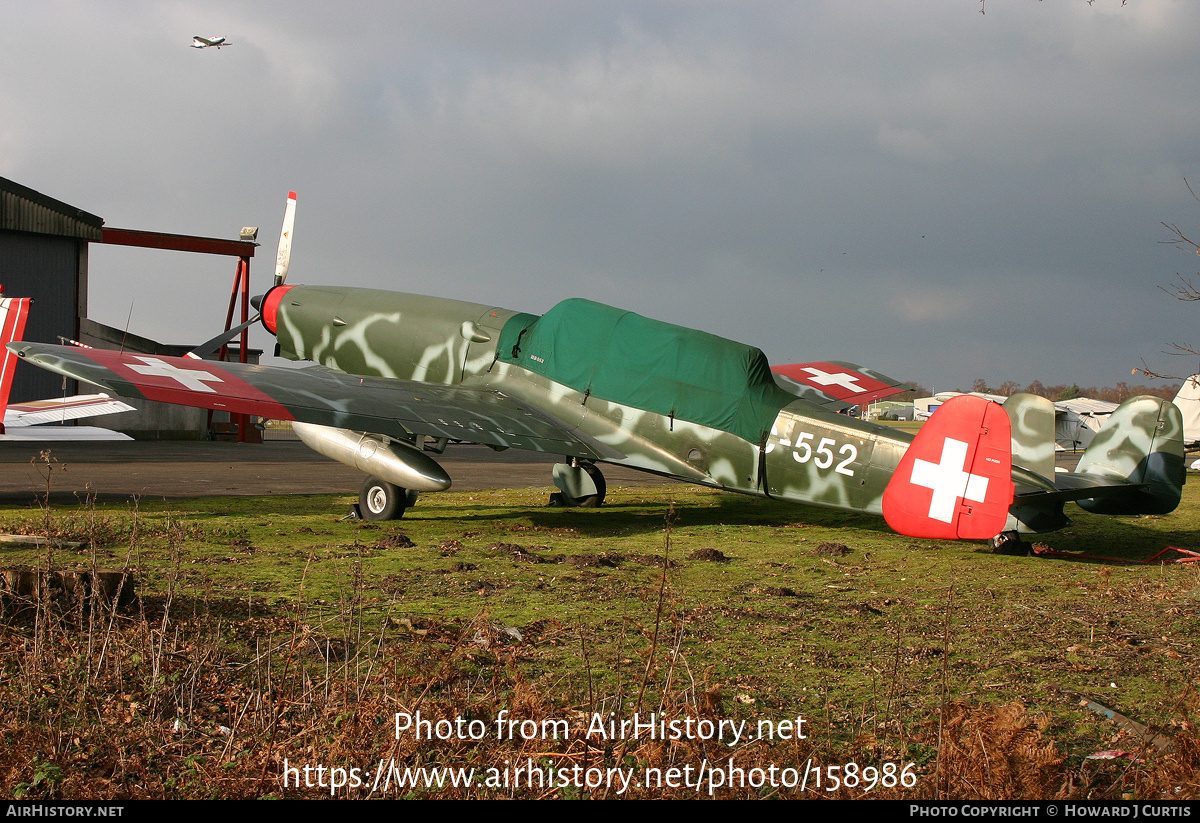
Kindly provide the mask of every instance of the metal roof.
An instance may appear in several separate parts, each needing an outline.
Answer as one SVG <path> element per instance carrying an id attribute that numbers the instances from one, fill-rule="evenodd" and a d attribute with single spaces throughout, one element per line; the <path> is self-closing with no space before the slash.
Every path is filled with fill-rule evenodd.
<path id="1" fill-rule="evenodd" d="M 0 177 L 0 230 L 8 230 L 77 238 L 90 241 L 100 241 L 103 219 L 4 178 Z"/>

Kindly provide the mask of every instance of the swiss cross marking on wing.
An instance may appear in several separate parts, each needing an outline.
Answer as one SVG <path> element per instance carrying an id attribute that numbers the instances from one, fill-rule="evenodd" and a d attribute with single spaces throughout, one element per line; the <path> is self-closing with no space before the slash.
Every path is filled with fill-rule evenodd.
<path id="1" fill-rule="evenodd" d="M 956 503 L 959 497 L 977 502 L 984 502 L 989 481 L 987 477 L 968 473 L 964 469 L 966 463 L 967 443 L 953 438 L 946 438 L 939 464 L 917 458 L 914 462 L 911 478 L 913 484 L 933 490 L 928 516 L 933 519 L 948 523 L 952 522 Z"/>
<path id="2" fill-rule="evenodd" d="M 146 364 L 142 366 L 134 365 L 127 366 L 132 370 L 147 376 L 168 378 L 177 381 L 189 390 L 213 393 L 217 391 L 204 381 L 225 382 L 222 378 L 205 370 L 195 369 L 183 369 L 155 357 L 135 356 L 139 360 Z"/>
<path id="3" fill-rule="evenodd" d="M 806 367 L 800 370 L 811 374 L 811 382 L 821 386 L 838 385 L 849 391 L 862 392 L 867 389 L 856 382 L 860 379 L 860 375 L 843 372 L 839 373 L 832 373 L 813 367 Z"/>

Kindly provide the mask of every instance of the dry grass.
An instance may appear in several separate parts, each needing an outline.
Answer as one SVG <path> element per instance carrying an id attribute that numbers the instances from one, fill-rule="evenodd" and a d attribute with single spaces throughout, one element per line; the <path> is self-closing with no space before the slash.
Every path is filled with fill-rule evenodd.
<path id="1" fill-rule="evenodd" d="M 472 619 L 421 618 L 395 609 L 381 619 L 366 618 L 361 567 L 337 604 L 306 604 L 303 592 L 292 605 L 266 607 L 239 600 L 180 595 L 178 565 L 162 593 L 142 597 L 124 613 L 95 596 L 55 597 L 45 587 L 29 599 L 6 598 L 0 630 L 0 790 L 10 797 L 46 799 L 329 797 L 801 797 L 941 799 L 1122 798 L 1195 799 L 1200 796 L 1200 742 L 1190 720 L 1173 730 L 1174 748 L 1159 756 L 1123 739 L 1134 755 L 1110 761 L 1070 761 L 1049 734 L 1050 719 L 1016 705 L 990 706 L 944 697 L 938 717 L 907 727 L 884 718 L 849 740 L 820 734 L 801 739 L 744 741 L 733 747 L 706 740 L 609 739 L 585 732 L 593 717 L 622 719 L 651 712 L 667 722 L 738 720 L 737 695 L 689 666 L 683 643 L 691 623 L 672 592 L 670 563 L 664 562 L 656 600 L 622 646 L 636 677 L 603 688 L 592 672 L 612 661 L 596 660 L 597 630 L 546 619 L 513 630 L 481 611 Z M 576 648 L 583 663 L 577 684 L 549 683 L 527 674 L 543 649 Z M 478 721 L 486 731 L 478 741 L 462 733 L 425 741 L 396 731 L 397 715 L 416 716 L 430 722 Z M 471 786 L 425 781 L 415 788 L 395 782 L 415 769 L 475 768 Z M 533 722 L 542 733 L 501 737 L 494 732 L 500 718 Z M 512 776 L 528 763 L 550 781 L 514 785 Z M 900 649 L 890 671 L 889 695 L 901 690 Z M 162 533 L 177 549 L 187 530 L 166 526 Z M 893 772 L 847 771 L 850 763 L 876 768 L 895 763 Z M 95 542 L 97 519 L 74 531 Z M 557 739 L 546 731 L 557 722 L 571 733 Z M 616 769 L 639 775 L 623 789 Z M 955 643 L 947 617 L 941 643 Z M 647 774 L 664 776 L 664 784 L 644 785 Z M 136 524 L 129 531 L 131 556 L 138 540 Z M 669 523 L 663 557 L 670 560 Z M 589 789 L 587 775 L 605 777 Z M 50 549 L 43 568 L 54 566 Z"/>

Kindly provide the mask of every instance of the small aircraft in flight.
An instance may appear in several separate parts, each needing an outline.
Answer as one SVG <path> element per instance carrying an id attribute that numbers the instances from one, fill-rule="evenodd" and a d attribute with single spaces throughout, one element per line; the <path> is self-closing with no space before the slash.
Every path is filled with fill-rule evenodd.
<path id="1" fill-rule="evenodd" d="M 229 41 L 228 43 L 225 37 L 217 37 L 207 38 L 200 36 L 194 36 L 191 48 L 203 49 L 213 47 L 219 49 L 225 46 L 233 45 Z"/>
<path id="2" fill-rule="evenodd" d="M 1167 513 L 1179 504 L 1184 478 L 1181 417 L 1173 403 L 1152 397 L 1133 398 L 1117 409 L 1071 474 L 1054 471 L 1054 408 L 1048 399 L 1016 394 L 1002 405 L 968 394 L 945 403 L 916 435 L 837 413 L 898 385 L 879 373 L 837 360 L 795 364 L 773 372 L 760 349 L 584 299 L 566 299 L 539 316 L 484 304 L 370 289 L 286 284 L 296 198 L 289 193 L 274 286 L 254 301 L 262 324 L 277 340 L 276 355 L 315 364 L 301 369 L 144 355 L 30 343 L 9 345 L 25 361 L 126 396 L 286 420 L 309 446 L 368 475 L 357 504 L 363 517 L 379 520 L 400 517 L 419 492 L 449 489 L 452 479 L 435 458 L 452 439 L 566 456 L 552 471 L 563 505 L 599 505 L 607 491 L 599 464 L 616 464 L 695 484 L 774 499 L 882 514 L 893 530 L 915 537 L 989 539 L 997 545 L 1068 524 L 1063 505 L 1072 499 L 1090 511 L 1109 514 Z M 239 326 L 199 347 L 210 351 L 241 331 Z"/>
<path id="3" fill-rule="evenodd" d="M 48 426 L 43 424 L 64 422 L 87 417 L 130 411 L 133 407 L 102 394 L 79 395 L 18 403 L 9 403 L 17 356 L 6 349 L 0 359 L 0 409 L 3 413 L 3 421 L 0 425 L 0 441 L 133 440 L 127 435 L 103 428 L 88 426 Z M 24 332 L 32 302 L 31 298 L 14 298 L 0 297 L 0 345 L 20 340 Z"/>

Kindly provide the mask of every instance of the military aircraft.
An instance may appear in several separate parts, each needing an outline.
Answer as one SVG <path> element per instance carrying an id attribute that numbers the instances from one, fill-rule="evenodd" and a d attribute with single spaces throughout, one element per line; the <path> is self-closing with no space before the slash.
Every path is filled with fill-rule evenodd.
<path id="1" fill-rule="evenodd" d="M 213 47 L 217 48 L 218 50 L 224 46 L 233 45 L 226 41 L 226 37 L 217 37 L 207 38 L 199 36 L 194 36 L 191 46 L 193 48 L 201 49 Z"/>
<path id="2" fill-rule="evenodd" d="M 282 243 L 274 286 L 254 301 L 262 325 L 277 338 L 276 355 L 315 365 L 300 369 L 165 357 L 29 343 L 9 347 L 27 362 L 126 396 L 288 420 L 307 445 L 369 475 L 359 494 L 361 516 L 378 520 L 400 517 L 418 492 L 448 489 L 452 480 L 435 458 L 451 439 L 564 455 L 552 472 L 563 505 L 600 505 L 607 491 L 599 463 L 620 465 L 691 483 L 774 499 L 882 514 L 893 529 L 914 537 L 1013 540 L 1017 534 L 1053 530 L 1066 525 L 1065 501 L 1107 514 L 1166 513 L 1178 506 L 1184 477 L 1180 414 L 1171 403 L 1147 396 L 1123 403 L 1088 448 L 1075 473 L 1054 472 L 1054 408 L 1047 399 L 1016 394 L 1002 405 L 969 395 L 946 402 L 917 435 L 837 414 L 856 398 L 897 384 L 879 373 L 835 360 L 793 365 L 775 374 L 760 349 L 584 299 L 565 299 L 540 316 L 488 305 L 380 290 L 286 284 L 287 258 Z M 295 193 L 290 194 L 282 238 L 290 245 Z M 204 344 L 206 349 L 220 345 L 227 334 Z"/>

